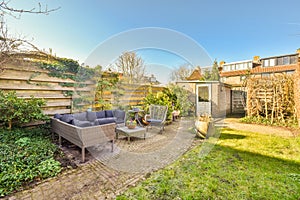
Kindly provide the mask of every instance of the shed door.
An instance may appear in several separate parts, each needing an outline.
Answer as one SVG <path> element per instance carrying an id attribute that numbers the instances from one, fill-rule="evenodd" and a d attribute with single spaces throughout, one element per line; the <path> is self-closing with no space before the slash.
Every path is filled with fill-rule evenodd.
<path id="1" fill-rule="evenodd" d="M 203 85 L 198 85 L 197 88 L 196 93 L 197 91 L 197 115 L 207 114 L 211 115 L 211 85 L 209 84 L 201 84 Z"/>

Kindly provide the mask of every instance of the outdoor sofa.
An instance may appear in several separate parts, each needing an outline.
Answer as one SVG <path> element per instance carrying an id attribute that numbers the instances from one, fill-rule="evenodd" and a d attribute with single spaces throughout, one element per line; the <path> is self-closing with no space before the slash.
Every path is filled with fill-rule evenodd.
<path id="1" fill-rule="evenodd" d="M 107 110 L 103 111 L 95 112 L 89 111 L 73 114 L 63 114 L 65 115 L 56 114 L 51 120 L 51 124 L 52 132 L 59 134 L 59 145 L 61 145 L 61 137 L 69 141 L 82 149 L 82 162 L 86 161 L 85 160 L 85 148 L 110 141 L 112 144 L 111 148 L 113 152 L 115 136 L 115 131 L 116 125 L 120 123 L 124 123 L 125 112 L 120 110 Z"/>

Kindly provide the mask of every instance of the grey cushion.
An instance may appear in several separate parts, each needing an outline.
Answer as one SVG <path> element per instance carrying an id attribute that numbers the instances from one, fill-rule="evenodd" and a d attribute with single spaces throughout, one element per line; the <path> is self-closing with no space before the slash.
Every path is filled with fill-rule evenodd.
<path id="1" fill-rule="evenodd" d="M 99 111 L 95 113 L 97 114 L 96 115 L 98 119 L 101 118 L 105 118 L 105 111 Z"/>
<path id="2" fill-rule="evenodd" d="M 115 123 L 116 118 L 112 117 L 110 118 L 101 118 L 96 120 L 100 126 L 101 125 L 111 123 Z"/>
<path id="3" fill-rule="evenodd" d="M 124 123 L 125 117 L 125 113 L 126 115 L 125 111 L 121 110 L 114 110 L 114 112 L 113 112 L 115 119 L 116 117 L 116 122 L 117 124 L 122 123 Z"/>
<path id="4" fill-rule="evenodd" d="M 59 119 L 62 121 L 68 123 L 72 123 L 72 122 L 74 118 L 72 114 L 65 114 Z"/>
<path id="5" fill-rule="evenodd" d="M 162 120 L 152 119 L 147 119 L 147 122 L 154 123 L 162 123 Z"/>
<path id="6" fill-rule="evenodd" d="M 55 114 L 54 117 L 54 118 L 59 119 L 61 119 L 63 115 L 59 114 Z"/>
<path id="7" fill-rule="evenodd" d="M 113 117 L 113 113 L 112 110 L 105 110 L 105 117 L 108 118 Z"/>
<path id="8" fill-rule="evenodd" d="M 80 127 L 87 127 L 95 125 L 94 124 L 94 123 L 87 121 L 82 121 L 75 119 L 73 121 L 73 125 Z"/>
<path id="9" fill-rule="evenodd" d="M 95 112 L 87 111 L 87 120 L 91 122 L 94 122 L 97 118 L 96 113 Z"/>
<path id="10" fill-rule="evenodd" d="M 76 119 L 82 121 L 88 121 L 87 118 L 87 112 L 81 112 L 83 113 L 78 113 L 74 114 L 74 119 Z"/>

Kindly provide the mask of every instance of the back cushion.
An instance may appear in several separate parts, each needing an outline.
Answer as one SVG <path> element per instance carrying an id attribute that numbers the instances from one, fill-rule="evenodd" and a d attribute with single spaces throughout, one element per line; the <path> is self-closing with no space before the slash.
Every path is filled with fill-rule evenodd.
<path id="1" fill-rule="evenodd" d="M 98 111 L 97 113 L 96 111 L 96 116 L 98 119 L 101 118 L 105 118 L 105 111 Z"/>
<path id="2" fill-rule="evenodd" d="M 74 114 L 74 119 L 76 119 L 80 121 L 87 121 L 87 112 L 81 112 L 83 113 L 78 113 Z"/>
<path id="3" fill-rule="evenodd" d="M 63 115 L 59 114 L 55 114 L 54 117 L 54 118 L 59 119 L 61 119 Z"/>
<path id="4" fill-rule="evenodd" d="M 113 113 L 112 110 L 105 110 L 105 117 L 113 117 Z"/>
<path id="5" fill-rule="evenodd" d="M 115 110 L 114 113 L 114 117 L 116 117 L 118 119 L 124 119 L 125 117 L 125 111 L 121 110 Z"/>
<path id="6" fill-rule="evenodd" d="M 95 112 L 87 111 L 87 120 L 91 122 L 94 122 L 97 118 L 96 113 Z"/>
<path id="7" fill-rule="evenodd" d="M 72 114 L 65 114 L 59 119 L 62 121 L 68 123 L 72 123 L 72 121 L 74 118 Z"/>

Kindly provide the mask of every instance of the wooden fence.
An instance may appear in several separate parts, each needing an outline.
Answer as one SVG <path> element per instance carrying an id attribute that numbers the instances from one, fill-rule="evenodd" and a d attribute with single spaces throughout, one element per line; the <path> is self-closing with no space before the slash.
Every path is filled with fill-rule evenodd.
<path id="1" fill-rule="evenodd" d="M 45 114 L 49 115 L 53 115 L 56 113 L 61 113 L 59 114 L 76 112 L 79 110 L 73 106 L 73 100 L 79 96 L 75 94 L 79 94 L 82 96 L 88 96 L 93 98 L 95 84 L 91 81 L 84 82 L 85 87 L 75 87 L 76 81 L 69 79 L 65 79 L 49 76 L 49 71 L 40 68 L 29 62 L 23 63 L 16 63 L 4 66 L 0 73 L 0 89 L 6 91 L 15 90 L 19 98 L 29 98 L 32 96 L 45 99 L 47 104 L 43 109 Z M 148 93 L 150 86 L 154 94 L 163 90 L 163 87 L 152 86 L 148 85 L 135 85 L 121 84 L 120 89 L 124 94 L 120 96 L 119 101 L 120 104 L 133 105 L 137 105 L 141 103 L 143 99 Z M 104 97 L 106 101 L 112 101 L 116 99 L 111 92 L 107 91 Z M 82 104 L 80 105 L 84 106 L 86 105 Z"/>

